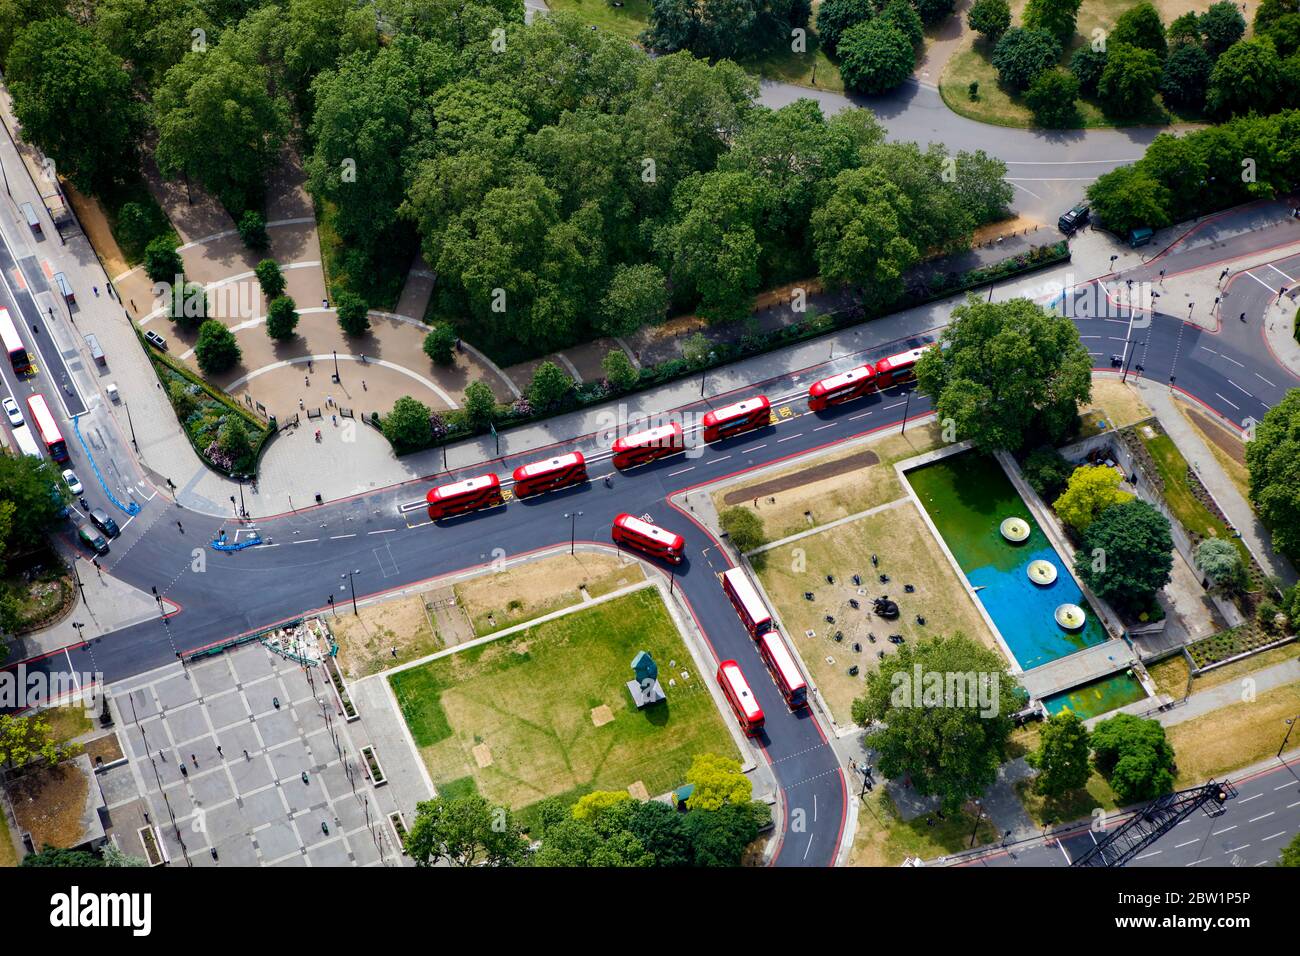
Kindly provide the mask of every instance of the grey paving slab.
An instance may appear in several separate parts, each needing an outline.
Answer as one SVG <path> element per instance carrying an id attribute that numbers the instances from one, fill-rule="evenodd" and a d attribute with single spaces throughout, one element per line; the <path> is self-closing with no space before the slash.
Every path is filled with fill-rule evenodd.
<path id="1" fill-rule="evenodd" d="M 327 797 L 319 781 L 315 776 L 309 775 L 308 781 L 305 785 L 300 779 L 284 781 L 282 789 L 291 811 L 294 815 L 316 809 L 327 804 Z"/>
<path id="2" fill-rule="evenodd" d="M 218 865 L 246 867 L 254 867 L 259 865 L 257 849 L 251 836 L 242 833 L 223 842 L 216 844 L 219 856 Z"/>
<path id="3" fill-rule="evenodd" d="M 342 839 L 337 839 L 310 849 L 307 856 L 313 866 L 324 866 L 333 867 L 348 866 L 351 862 L 351 854 L 347 845 Z"/>
<path id="4" fill-rule="evenodd" d="M 355 863 L 362 866 L 371 865 L 380 861 L 380 852 L 369 835 L 369 830 L 362 833 L 350 834 L 349 843 Z"/>
<path id="5" fill-rule="evenodd" d="M 286 821 L 288 814 L 279 788 L 274 787 L 242 797 L 244 815 L 254 828 L 265 823 L 279 824 Z"/>
<path id="6" fill-rule="evenodd" d="M 254 723 L 246 718 L 241 722 L 222 727 L 216 736 L 218 741 L 222 746 L 227 756 L 232 760 L 236 758 L 243 760 L 243 751 L 248 750 L 251 756 L 261 750 L 263 746 Z"/>
<path id="7" fill-rule="evenodd" d="M 263 649 L 259 652 L 230 655 L 229 659 L 241 684 L 252 683 L 272 674 L 272 664 L 271 655 Z"/>
<path id="8" fill-rule="evenodd" d="M 216 695 L 227 689 L 233 688 L 235 680 L 231 673 L 228 660 L 224 657 L 210 658 L 198 663 L 189 666 L 189 670 L 200 693 L 206 697 Z"/>
<path id="9" fill-rule="evenodd" d="M 257 718 L 257 727 L 265 746 L 270 749 L 298 737 L 298 731 L 291 713 L 285 710 L 280 710 Z"/>
<path id="10" fill-rule="evenodd" d="M 224 768 L 200 775 L 191 775 L 191 788 L 195 801 L 205 807 L 233 799 L 234 793 L 230 779 Z"/>
<path id="11" fill-rule="evenodd" d="M 236 787 L 240 793 L 249 793 L 260 789 L 272 783 L 273 779 L 271 766 L 264 755 L 259 755 L 249 760 L 244 760 L 241 756 L 230 764 L 229 771 Z"/>
<path id="12" fill-rule="evenodd" d="M 243 811 L 236 803 L 232 802 L 206 810 L 204 818 L 204 826 L 214 844 L 220 845 L 238 835 L 246 835 L 251 829 Z"/>
<path id="13" fill-rule="evenodd" d="M 338 841 L 337 831 L 332 828 L 333 821 L 332 814 L 321 810 L 307 812 L 302 816 L 295 819 L 295 825 L 303 843 L 309 850 L 329 841 Z M 331 827 L 331 832 L 327 835 L 321 828 L 322 822 Z"/>
<path id="14" fill-rule="evenodd" d="M 241 695 L 238 691 L 231 690 L 212 697 L 207 698 L 205 702 L 212 725 L 219 729 L 224 728 L 237 722 L 247 723 L 250 715 L 248 707 Z"/>
<path id="15" fill-rule="evenodd" d="M 295 828 L 289 822 L 280 822 L 256 831 L 255 836 L 264 860 L 272 861 L 289 854 L 297 855 L 302 845 Z"/>
<path id="16" fill-rule="evenodd" d="M 278 861 L 272 865 L 279 867 L 304 867 L 308 865 L 305 855 L 298 854 Z"/>
<path id="17" fill-rule="evenodd" d="M 159 706 L 150 688 L 142 687 L 130 691 L 126 699 L 118 702 L 123 714 L 133 720 L 143 721 L 159 712 Z"/>
<path id="18" fill-rule="evenodd" d="M 167 787 L 163 790 L 166 797 L 166 804 L 170 807 L 171 815 L 175 816 L 178 820 L 190 817 L 194 810 L 193 800 L 188 790 L 188 783 Z"/>
<path id="19" fill-rule="evenodd" d="M 165 718 L 173 741 L 176 747 L 184 752 L 187 758 L 191 752 L 198 754 L 197 745 L 205 738 L 210 738 L 209 725 L 203 708 L 195 704 L 169 713 Z"/>
<path id="20" fill-rule="evenodd" d="M 197 700 L 197 695 L 192 681 L 185 674 L 179 674 L 173 677 L 162 680 L 153 685 L 153 689 L 163 708 L 169 712 Z"/>

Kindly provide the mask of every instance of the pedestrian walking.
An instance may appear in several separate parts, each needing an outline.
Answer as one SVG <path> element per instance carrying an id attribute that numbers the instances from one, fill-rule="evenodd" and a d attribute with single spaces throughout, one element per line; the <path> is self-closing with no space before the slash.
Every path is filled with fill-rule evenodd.
<path id="1" fill-rule="evenodd" d="M 363 391 L 368 391 L 367 384 L 366 386 L 366 381 L 363 379 L 361 382 L 363 389 Z"/>
<path id="2" fill-rule="evenodd" d="M 303 410 L 305 407 L 304 401 L 300 396 L 299 403 L 300 410 Z"/>
<path id="3" fill-rule="evenodd" d="M 191 760 L 197 769 L 198 764 L 196 755 L 192 753 L 191 756 Z"/>
<path id="4" fill-rule="evenodd" d="M 216 748 L 218 755 L 224 757 L 223 749 L 221 745 L 218 744 Z"/>
<path id="5" fill-rule="evenodd" d="M 332 423 L 336 428 L 337 426 L 337 415 L 332 415 Z"/>
<path id="6" fill-rule="evenodd" d="M 243 754 L 246 760 L 251 760 L 251 758 L 247 750 L 248 749 L 244 749 Z"/>
<path id="7" fill-rule="evenodd" d="M 93 294 L 94 292 L 95 297 L 99 297 L 99 291 L 97 286 L 92 286 Z"/>
<path id="8" fill-rule="evenodd" d="M 160 760 L 163 762 L 167 762 L 164 754 L 163 751 L 159 750 L 158 752 Z"/>
<path id="9" fill-rule="evenodd" d="M 180 765 L 180 771 L 183 777 L 188 777 L 188 771 L 186 765 L 182 762 Z"/>
<path id="10" fill-rule="evenodd" d="M 1246 322 L 1246 313 L 1242 312 L 1239 317 L 1240 321 L 1244 323 Z"/>
<path id="11" fill-rule="evenodd" d="M 184 533 L 183 530 L 183 526 L 181 522 L 177 521 L 178 530 L 180 533 Z"/>
<path id="12" fill-rule="evenodd" d="M 304 377 L 304 385 L 305 387 L 309 387 L 310 383 L 309 378 L 306 374 Z"/>

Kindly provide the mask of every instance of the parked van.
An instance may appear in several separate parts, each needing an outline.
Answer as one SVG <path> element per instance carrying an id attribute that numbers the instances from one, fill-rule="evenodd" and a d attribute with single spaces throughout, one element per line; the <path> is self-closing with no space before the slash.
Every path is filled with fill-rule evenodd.
<path id="1" fill-rule="evenodd" d="M 89 513 L 90 521 L 101 531 L 110 538 L 116 537 L 120 534 L 120 530 L 117 524 L 112 517 L 107 514 L 103 509 L 97 508 L 92 508 Z"/>
<path id="2" fill-rule="evenodd" d="M 1085 202 L 1077 205 L 1061 216 L 1058 220 L 1058 227 L 1062 233 L 1068 236 L 1089 222 L 1090 216 L 1090 206 Z"/>
<path id="3" fill-rule="evenodd" d="M 1131 230 L 1129 236 L 1128 240 L 1130 247 L 1135 248 L 1148 244 L 1151 240 L 1153 236 L 1153 230 L 1150 228 L 1143 227 Z"/>
<path id="4" fill-rule="evenodd" d="M 102 555 L 109 551 L 109 543 L 102 534 L 94 528 L 87 524 L 82 524 L 77 527 L 78 538 L 84 545 L 90 548 L 97 554 Z"/>

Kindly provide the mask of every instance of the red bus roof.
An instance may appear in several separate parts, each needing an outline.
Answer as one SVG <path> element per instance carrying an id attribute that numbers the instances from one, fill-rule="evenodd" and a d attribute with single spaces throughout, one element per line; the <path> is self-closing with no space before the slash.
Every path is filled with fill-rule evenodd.
<path id="1" fill-rule="evenodd" d="M 914 364 L 929 348 L 933 347 L 933 343 L 924 346 L 890 356 L 880 360 L 876 365 L 877 372 L 882 372 L 894 368 L 906 367 Z"/>
<path id="2" fill-rule="evenodd" d="M 614 520 L 614 524 L 628 531 L 656 541 L 675 549 L 684 547 L 684 540 L 682 536 L 630 514 L 625 513 L 617 516 Z"/>
<path id="3" fill-rule="evenodd" d="M 761 640 L 774 667 L 778 670 L 787 689 L 791 691 L 807 685 L 792 654 L 788 649 L 778 633 L 774 630 L 768 632 L 762 636 Z"/>
<path id="4" fill-rule="evenodd" d="M 822 394 L 874 377 L 875 373 L 874 368 L 868 365 L 863 365 L 824 379 L 814 383 L 809 390 L 814 394 Z"/>
<path id="5" fill-rule="evenodd" d="M 543 461 L 531 463 L 514 470 L 513 477 L 517 481 L 565 469 L 575 465 L 580 466 L 585 465 L 585 457 L 579 452 L 573 452 Z"/>
<path id="6" fill-rule="evenodd" d="M 739 703 L 747 720 L 753 720 L 762 716 L 762 711 L 755 698 L 737 662 L 732 659 L 721 663 L 718 673 L 720 682 L 724 680 L 730 687 L 735 700 Z"/>
<path id="7" fill-rule="evenodd" d="M 766 396 L 760 395 L 707 413 L 703 418 L 703 423 L 705 427 L 741 418 L 746 418 L 760 409 L 766 410 L 770 409 L 770 403 Z"/>
<path id="8" fill-rule="evenodd" d="M 683 431 L 682 426 L 675 421 L 670 423 L 630 434 L 616 440 L 613 447 L 616 452 L 641 446 L 662 443 L 669 439 L 681 438 Z"/>
<path id="9" fill-rule="evenodd" d="M 770 614 L 755 588 L 741 568 L 733 568 L 721 574 L 725 585 L 745 610 L 752 623 L 756 625 L 762 622 L 771 620 Z"/>
<path id="10" fill-rule="evenodd" d="M 43 396 L 39 394 L 34 394 L 27 399 L 37 431 L 47 446 L 52 445 L 63 440 L 62 436 Z"/>
<path id="11" fill-rule="evenodd" d="M 426 499 L 431 503 L 445 500 L 491 487 L 499 486 L 499 478 L 494 474 L 486 474 L 457 482 L 433 488 L 427 493 Z"/>

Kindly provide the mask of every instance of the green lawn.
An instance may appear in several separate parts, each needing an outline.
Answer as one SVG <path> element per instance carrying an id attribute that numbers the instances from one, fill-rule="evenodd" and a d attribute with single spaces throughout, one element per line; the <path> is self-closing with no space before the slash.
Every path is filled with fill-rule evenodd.
<path id="1" fill-rule="evenodd" d="M 648 0 L 624 0 L 623 6 L 615 7 L 606 0 L 548 0 L 548 5 L 552 11 L 570 13 L 601 29 L 620 34 L 635 40 L 647 26 L 650 7 Z"/>
<path id="2" fill-rule="evenodd" d="M 1231 534 L 1226 525 L 1209 511 L 1193 492 L 1187 478 L 1188 464 L 1174 442 L 1165 434 L 1159 432 L 1149 438 L 1140 427 L 1137 433 L 1152 458 L 1164 484 L 1163 496 L 1167 504 L 1184 528 L 1203 537 L 1219 537 L 1232 542 L 1249 567 L 1250 555 L 1243 542 Z"/>
<path id="3" fill-rule="evenodd" d="M 462 651 L 393 675 L 389 680 L 434 784 L 442 791 L 458 794 L 475 792 L 520 811 L 550 795 L 579 796 L 594 789 L 623 789 L 639 781 L 651 797 L 680 784 L 694 755 L 707 751 L 735 758 L 737 750 L 705 683 L 710 677 L 699 674 L 655 588 L 647 588 L 596 607 L 580 610 L 505 638 Z M 635 708 L 624 685 L 633 676 L 629 664 L 638 651 L 647 650 L 657 661 L 668 701 L 642 712 Z"/>
<path id="4" fill-rule="evenodd" d="M 979 820 L 977 833 L 975 817 L 967 811 L 940 821 L 937 816 L 921 816 L 905 822 L 883 787 L 876 787 L 862 802 L 849 866 L 898 867 L 908 856 L 930 861 L 938 857 L 958 853 L 971 847 L 973 835 L 976 846 L 989 844 L 998 840 L 998 833 L 987 819 Z"/>

